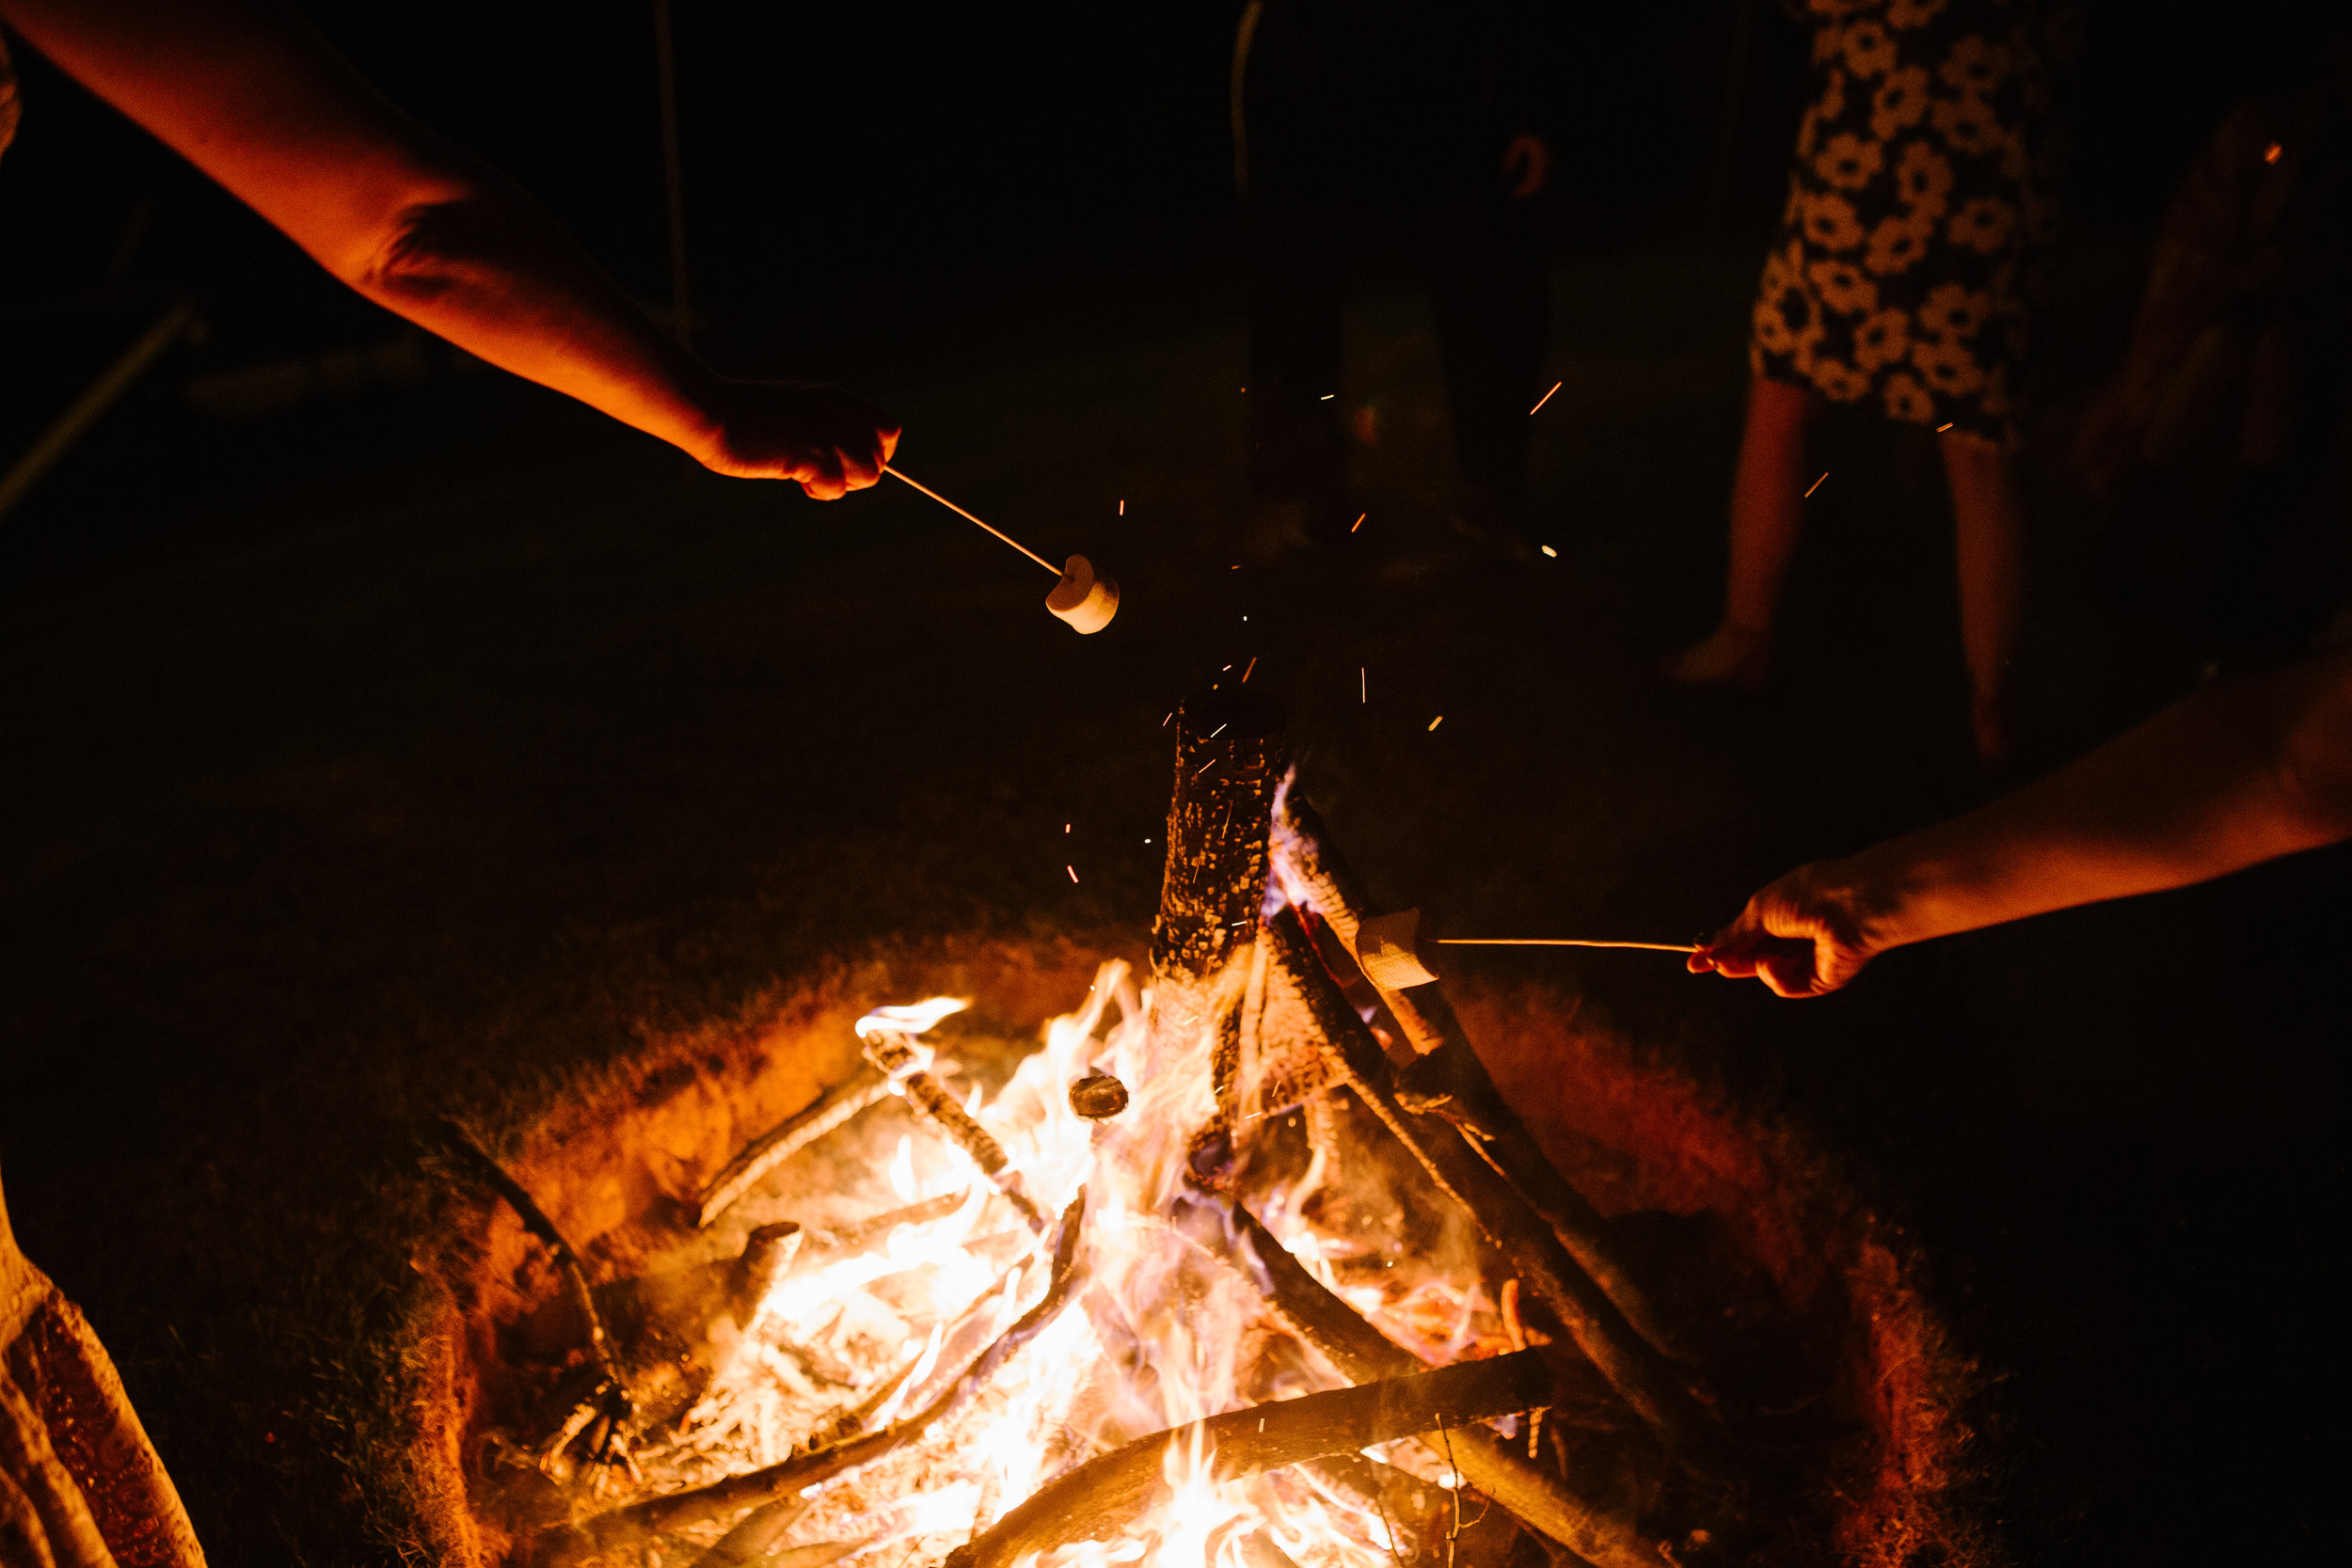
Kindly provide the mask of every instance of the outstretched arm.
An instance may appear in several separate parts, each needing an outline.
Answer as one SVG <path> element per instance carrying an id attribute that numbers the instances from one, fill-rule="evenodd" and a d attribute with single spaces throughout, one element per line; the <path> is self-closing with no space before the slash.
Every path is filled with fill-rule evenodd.
<path id="1" fill-rule="evenodd" d="M 544 211 L 504 178 L 421 129 L 379 95 L 290 10 L 268 0 L 0 0 L 0 17 L 60 67 L 219 182 L 357 292 L 489 362 L 565 393 L 682 449 L 720 473 L 798 480 L 811 495 L 828 499 L 876 482 L 898 432 L 882 412 L 836 388 L 728 382 L 664 336 Z"/>
<path id="2" fill-rule="evenodd" d="M 2341 650 L 2278 673 L 2201 692 L 2032 786 L 1967 815 L 1840 860 L 1803 866 L 1756 894 L 1739 918 L 1690 960 L 1692 971 L 1757 977 L 1782 996 L 1813 996 L 1837 989 L 1886 949 L 2080 904 L 2185 886 L 2274 858 L 2352 838 L 2352 650 Z"/>

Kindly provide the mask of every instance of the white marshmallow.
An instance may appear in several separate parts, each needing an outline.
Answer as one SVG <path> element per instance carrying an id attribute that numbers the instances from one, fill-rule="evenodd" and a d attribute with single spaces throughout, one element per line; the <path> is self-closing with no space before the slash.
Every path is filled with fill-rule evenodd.
<path id="1" fill-rule="evenodd" d="M 1060 581 L 1045 601 L 1050 612 L 1073 626 L 1081 634 L 1091 634 L 1109 625 L 1119 606 L 1120 591 L 1116 581 L 1107 575 L 1098 575 L 1087 558 L 1081 555 L 1070 556 Z"/>
<path id="2" fill-rule="evenodd" d="M 1422 965 L 1417 955 L 1418 911 L 1417 908 L 1359 921 L 1356 940 L 1356 953 L 1362 971 L 1375 986 L 1385 991 L 1396 991 L 1433 982 L 1438 978 Z"/>

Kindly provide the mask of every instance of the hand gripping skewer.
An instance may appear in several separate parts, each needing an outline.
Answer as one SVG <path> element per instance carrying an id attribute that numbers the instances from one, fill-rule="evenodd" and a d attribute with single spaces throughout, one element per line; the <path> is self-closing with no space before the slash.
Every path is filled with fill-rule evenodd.
<path id="1" fill-rule="evenodd" d="M 1065 567 L 1056 568 L 1052 562 L 958 504 L 886 464 L 882 471 L 972 522 L 1060 578 L 1045 602 L 1050 612 L 1084 634 L 1098 631 L 1110 623 L 1119 606 L 1120 591 L 1116 581 L 1106 574 L 1098 574 L 1086 557 L 1073 554 Z"/>
<path id="2" fill-rule="evenodd" d="M 1417 909 L 1362 920 L 1358 927 L 1356 953 L 1366 976 L 1383 990 L 1396 990 L 1432 982 L 1438 977 L 1420 961 L 1419 913 Z M 1455 939 L 1429 938 L 1430 945 L 1527 946 L 1636 949 L 1687 954 L 1698 950 L 1695 944 L 1579 939 Z"/>

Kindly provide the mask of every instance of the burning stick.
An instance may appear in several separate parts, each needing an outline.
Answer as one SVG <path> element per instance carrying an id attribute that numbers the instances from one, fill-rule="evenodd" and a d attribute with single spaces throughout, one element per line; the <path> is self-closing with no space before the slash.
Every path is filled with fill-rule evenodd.
<path id="1" fill-rule="evenodd" d="M 528 1557 L 537 1568 L 565 1568 L 655 1535 L 689 1528 L 820 1483 L 878 1460 L 916 1440 L 975 1396 L 1010 1357 L 1044 1330 L 1069 1303 L 1075 1275 L 1086 1198 L 1083 1188 L 1061 1216 L 1049 1285 L 1038 1304 L 982 1352 L 931 1404 L 884 1429 L 817 1446 L 771 1466 L 733 1476 L 703 1487 L 666 1495 L 592 1517 L 579 1525 L 551 1527 L 533 1539 Z"/>
<path id="2" fill-rule="evenodd" d="M 1396 1101 L 1386 1056 L 1322 964 L 1295 909 L 1286 908 L 1265 926 L 1275 963 L 1284 969 L 1311 1008 L 1319 1033 L 1349 1085 L 1409 1150 L 1436 1184 L 1462 1207 L 1560 1321 L 1579 1346 L 1638 1414 L 1692 1465 L 1712 1475 L 1729 1472 L 1723 1434 L 1711 1414 L 1681 1383 L 1674 1364 L 1632 1328 L 1617 1307 L 1577 1262 L 1518 1189 L 1445 1122 L 1408 1112 Z"/>
<path id="3" fill-rule="evenodd" d="M 705 1228 L 769 1173 L 806 1146 L 883 1099 L 889 1091 L 886 1078 L 863 1071 L 850 1083 L 838 1086 L 744 1148 L 718 1175 L 705 1190 L 699 1201 L 696 1226 Z"/>
<path id="4" fill-rule="evenodd" d="M 1382 991 L 1382 998 L 1422 1058 L 1397 1075 L 1396 1099 L 1407 1110 L 1437 1114 L 1454 1125 L 1477 1152 L 1526 1198 L 1568 1252 L 1644 1338 L 1665 1354 L 1684 1360 L 1681 1336 L 1674 1332 L 1627 1267 L 1598 1212 L 1554 1166 L 1494 1085 L 1440 989 L 1433 983 Z M 1278 863 L 1287 886 L 1295 889 L 1351 952 L 1359 951 L 1368 903 L 1312 805 L 1292 788 L 1284 789 L 1278 808 L 1274 834 Z"/>
<path id="5" fill-rule="evenodd" d="M 1204 1454 L 1216 1479 L 1229 1481 L 1437 1429 L 1450 1420 L 1459 1424 L 1525 1409 L 1547 1399 L 1550 1375 L 1538 1353 L 1525 1352 L 1236 1411 L 1146 1436 L 1066 1472 L 1009 1513 L 984 1534 L 948 1556 L 946 1568 L 1009 1568 L 1024 1557 L 1079 1540 L 1101 1540 L 1122 1529 L 1163 1499 L 1168 1465 L 1187 1453 Z"/>
<path id="6" fill-rule="evenodd" d="M 859 1024 L 866 1057 L 902 1089 L 911 1107 L 960 1147 L 995 1189 L 1013 1204 L 1035 1233 L 1043 1234 L 1049 1221 L 1027 1195 L 1003 1148 L 927 1068 L 929 1056 L 913 1043 L 908 1034 L 883 1026 L 871 1015 Z"/>
<path id="7" fill-rule="evenodd" d="M 1202 1194 L 1175 1212 L 1175 1229 L 1209 1259 L 1239 1274 L 1285 1329 L 1321 1354 L 1343 1376 L 1359 1385 L 1406 1376 L 1422 1369 L 1417 1357 L 1394 1343 L 1317 1279 L 1241 1203 Z M 1424 1447 L 1533 1529 L 1567 1546 L 1597 1568 L 1655 1568 L 1647 1537 L 1634 1521 L 1522 1458 L 1490 1430 L 1473 1427 L 1452 1433 L 1450 1453 L 1424 1439 Z M 1571 1375 L 1561 1366 L 1554 1376 Z"/>

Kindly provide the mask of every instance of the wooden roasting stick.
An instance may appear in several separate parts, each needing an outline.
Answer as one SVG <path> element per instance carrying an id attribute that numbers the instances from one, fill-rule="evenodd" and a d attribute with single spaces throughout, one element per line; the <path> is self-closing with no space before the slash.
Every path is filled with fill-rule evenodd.
<path id="1" fill-rule="evenodd" d="M 1578 1263 L 1645 1340 L 1669 1356 L 1689 1363 L 1686 1343 L 1637 1282 L 1596 1208 L 1560 1173 L 1494 1085 L 1438 984 L 1426 984 L 1380 994 L 1420 1057 L 1396 1076 L 1396 1099 L 1406 1109 L 1435 1114 L 1453 1123 L 1470 1146 L 1525 1197 Z M 1279 798 L 1273 831 L 1273 847 L 1287 882 L 1304 891 L 1312 909 L 1352 954 L 1369 904 L 1313 807 L 1292 786 Z"/>
<path id="2" fill-rule="evenodd" d="M 1343 1079 L 1445 1194 L 1460 1206 L 1548 1307 L 1627 1403 L 1695 1471 L 1721 1478 L 1731 1474 L 1729 1449 L 1721 1423 L 1687 1388 L 1675 1363 L 1638 1333 L 1518 1189 L 1447 1123 L 1397 1104 L 1387 1056 L 1323 964 L 1295 909 L 1285 908 L 1265 925 L 1266 939 L 1274 943 L 1272 958 L 1297 987 Z"/>
<path id="3" fill-rule="evenodd" d="M 775 1465 L 733 1476 L 703 1487 L 669 1494 L 591 1517 L 576 1525 L 553 1526 L 533 1537 L 526 1559 L 532 1568 L 565 1568 L 653 1537 L 738 1513 L 874 1462 L 920 1438 L 932 1427 L 968 1402 L 1019 1350 L 1038 1336 L 1071 1301 L 1087 1198 L 1083 1188 L 1061 1216 L 1049 1285 L 1038 1303 L 982 1353 L 929 1406 L 882 1430 L 818 1445 Z"/>
<path id="4" fill-rule="evenodd" d="M 946 1568 L 1011 1568 L 1025 1556 L 1082 1540 L 1103 1541 L 1118 1534 L 1168 1497 L 1168 1467 L 1191 1453 L 1206 1454 L 1216 1479 L 1229 1481 L 1329 1455 L 1353 1453 L 1368 1446 L 1528 1408 L 1546 1400 L 1550 1379 L 1539 1353 L 1528 1351 L 1239 1410 L 1149 1435 L 1088 1462 L 1049 1482 L 975 1540 L 948 1555 Z"/>

